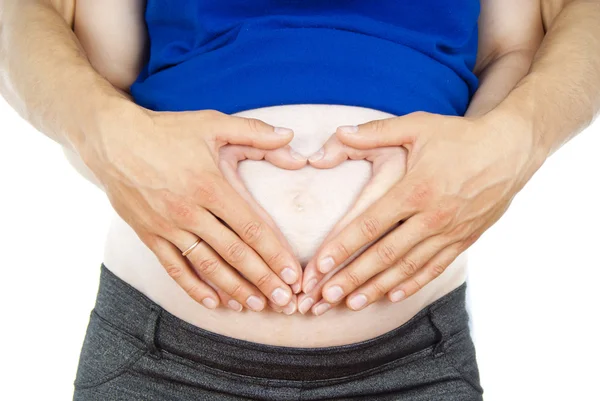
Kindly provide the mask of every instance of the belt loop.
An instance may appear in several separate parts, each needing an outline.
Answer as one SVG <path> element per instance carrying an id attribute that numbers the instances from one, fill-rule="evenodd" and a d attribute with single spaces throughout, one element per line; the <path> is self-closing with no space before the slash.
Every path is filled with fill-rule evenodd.
<path id="1" fill-rule="evenodd" d="M 468 327 L 468 315 L 465 306 L 465 290 L 466 286 L 464 284 L 450 292 L 441 302 L 431 305 L 428 314 L 430 321 L 436 332 L 438 337 L 438 341 L 433 352 L 434 356 L 437 357 L 444 354 L 446 350 L 448 340 L 452 337 Z"/>
<path id="2" fill-rule="evenodd" d="M 428 317 L 437 335 L 437 342 L 434 348 L 433 352 L 433 356 L 437 358 L 438 357 L 444 354 L 445 350 L 444 348 L 445 342 L 445 337 L 444 333 L 441 329 L 436 323 L 436 319 L 434 315 L 435 308 L 429 308 L 428 313 Z"/>
<path id="3" fill-rule="evenodd" d="M 150 312 L 145 331 L 144 336 L 144 341 L 146 345 L 148 353 L 152 358 L 157 359 L 161 359 L 161 355 L 159 350 L 156 345 L 156 334 L 160 317 L 161 311 L 154 305 L 150 305 Z"/>

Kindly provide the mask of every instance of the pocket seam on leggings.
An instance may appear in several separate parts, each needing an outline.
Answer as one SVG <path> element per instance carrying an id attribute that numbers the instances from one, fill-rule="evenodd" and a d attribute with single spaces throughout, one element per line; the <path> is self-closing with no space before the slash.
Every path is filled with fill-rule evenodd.
<path id="1" fill-rule="evenodd" d="M 98 318 L 100 322 L 103 329 L 110 331 L 117 335 L 122 336 L 124 340 L 128 341 L 131 344 L 135 346 L 140 349 L 145 349 L 145 345 L 143 341 L 129 333 L 119 328 L 96 312 L 95 310 L 92 310 L 92 314 Z"/>
<path id="2" fill-rule="evenodd" d="M 130 368 L 144 356 L 147 352 L 146 350 L 140 349 L 133 354 L 121 365 L 113 371 L 104 375 L 99 378 L 95 380 L 74 383 L 74 387 L 81 390 L 94 388 L 113 380 L 117 379 L 129 371 Z"/>
<path id="3" fill-rule="evenodd" d="M 77 377 L 73 384 L 76 389 L 88 389 L 96 387 L 121 376 L 129 370 L 148 350 L 143 346 L 143 342 L 130 334 L 116 327 L 101 316 L 92 309 L 91 318 L 96 318 L 97 330 L 106 331 L 109 335 L 116 336 L 129 344 L 136 349 L 129 354 L 123 362 L 109 372 L 102 374 L 98 377 L 85 380 Z M 90 320 L 90 325 L 94 323 Z"/>
<path id="4" fill-rule="evenodd" d="M 455 360 L 447 351 L 448 347 L 461 340 L 463 340 L 466 335 L 470 333 L 469 327 L 463 329 L 456 333 L 446 340 L 443 346 L 444 352 L 442 358 L 452 370 L 459 374 L 462 379 L 472 388 L 479 394 L 483 394 L 483 388 L 479 385 L 473 382 L 473 379 L 465 374 L 461 369 L 459 369 Z"/>

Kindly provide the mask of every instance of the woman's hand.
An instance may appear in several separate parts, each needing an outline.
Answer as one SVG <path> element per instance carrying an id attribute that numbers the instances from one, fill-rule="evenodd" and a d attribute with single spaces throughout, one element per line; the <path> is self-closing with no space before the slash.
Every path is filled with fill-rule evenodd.
<path id="1" fill-rule="evenodd" d="M 350 309 L 359 310 L 386 295 L 393 302 L 406 299 L 442 273 L 455 258 L 472 244 L 503 215 L 513 198 L 543 163 L 545 158 L 535 140 L 531 129 L 514 118 L 494 118 L 485 116 L 478 118 L 451 117 L 417 111 L 404 116 L 374 121 L 355 127 L 339 127 L 336 133 L 340 142 L 350 147 L 364 150 L 393 146 L 404 146 L 408 151 L 406 175 L 400 180 L 401 174 L 384 196 L 377 200 L 343 229 L 326 240 L 310 263 L 316 263 L 319 270 L 329 276 L 322 288 L 323 300 L 313 306 L 324 311 L 346 298 L 346 304 Z M 348 265 L 349 258 L 372 243 L 368 249 Z M 302 282 L 305 291 L 311 277 L 306 271 Z"/>
<path id="2" fill-rule="evenodd" d="M 324 240 L 323 244 L 334 238 L 356 217 L 382 196 L 406 173 L 406 158 L 407 152 L 405 148 L 396 146 L 369 149 L 365 150 L 357 149 L 345 145 L 334 135 L 327 142 L 322 149 L 310 158 L 310 164 L 317 168 L 332 168 L 349 159 L 354 160 L 369 160 L 372 164 L 372 176 L 356 199 L 350 209 L 328 234 Z M 321 290 L 330 277 L 350 262 L 370 245 L 370 243 L 365 245 L 343 263 L 335 270 L 326 275 L 318 270 L 314 258 L 309 262 L 304 270 L 303 287 L 305 294 L 298 296 L 299 311 L 304 314 L 312 307 L 313 313 L 321 314 L 330 306 L 325 302 L 321 301 Z"/>
<path id="3" fill-rule="evenodd" d="M 227 115 L 213 110 L 186 112 L 154 112 L 143 108 L 126 106 L 121 111 L 121 118 L 102 123 L 101 134 L 86 137 L 87 142 L 78 149 L 82 159 L 102 184 L 114 209 L 135 231 L 139 237 L 155 254 L 170 276 L 194 299 L 210 309 L 219 305 L 219 296 L 232 301 L 227 304 L 234 310 L 242 310 L 242 304 L 257 312 L 266 306 L 265 298 L 280 306 L 286 306 L 292 299 L 292 291 L 287 284 L 296 283 L 301 277 L 301 268 L 297 260 L 273 230 L 231 186 L 219 170 L 219 149 L 228 144 L 245 145 L 268 150 L 288 151 L 293 132 L 286 129 L 277 129 L 259 120 Z M 201 242 L 185 257 L 181 254 L 199 238 Z"/>

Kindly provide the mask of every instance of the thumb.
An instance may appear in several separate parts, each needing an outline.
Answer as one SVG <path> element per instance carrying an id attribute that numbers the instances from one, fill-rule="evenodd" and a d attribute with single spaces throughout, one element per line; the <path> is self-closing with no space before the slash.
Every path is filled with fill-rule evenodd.
<path id="1" fill-rule="evenodd" d="M 211 122 L 211 129 L 214 134 L 216 139 L 224 144 L 244 145 L 267 150 L 276 149 L 289 143 L 293 138 L 293 130 L 281 127 L 274 127 L 258 119 L 222 114 L 217 116 Z"/>
<path id="2" fill-rule="evenodd" d="M 429 120 L 431 114 L 423 112 L 415 112 L 403 116 L 377 120 L 354 126 L 341 126 L 337 128 L 336 135 L 341 142 L 352 147 L 360 149 L 369 149 L 378 147 L 412 145 L 419 134 L 424 131 L 425 126 Z"/>
<path id="3" fill-rule="evenodd" d="M 291 170 L 297 170 L 305 166 L 307 162 L 307 158 L 297 152 L 288 145 L 282 147 L 274 150 L 268 150 L 258 149 L 253 147 L 240 145 L 228 145 L 220 148 L 219 155 L 222 163 L 226 163 L 233 168 L 237 168 L 237 164 L 244 160 L 253 160 L 258 161 L 263 159 L 280 168 Z"/>

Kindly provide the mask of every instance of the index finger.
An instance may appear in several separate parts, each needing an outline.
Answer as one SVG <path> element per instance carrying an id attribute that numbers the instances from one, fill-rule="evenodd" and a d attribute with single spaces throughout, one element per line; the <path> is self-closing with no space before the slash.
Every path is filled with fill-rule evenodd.
<path id="1" fill-rule="evenodd" d="M 419 210 L 412 203 L 407 201 L 411 195 L 404 191 L 404 186 L 400 184 L 387 192 L 384 196 L 373 203 L 347 226 L 325 244 L 318 253 L 316 257 L 318 270 L 323 273 L 327 273 L 347 260 L 369 243 L 373 243 L 393 229 L 403 220 L 415 214 Z"/>
<path id="2" fill-rule="evenodd" d="M 284 269 L 289 268 L 296 274 L 296 278 L 301 277 L 301 268 L 299 263 L 287 247 L 283 245 L 269 225 L 264 221 L 232 187 L 224 178 L 219 186 L 218 201 L 210 205 L 202 205 L 218 217 L 261 257 L 268 267 L 280 277 L 285 277 Z"/>

